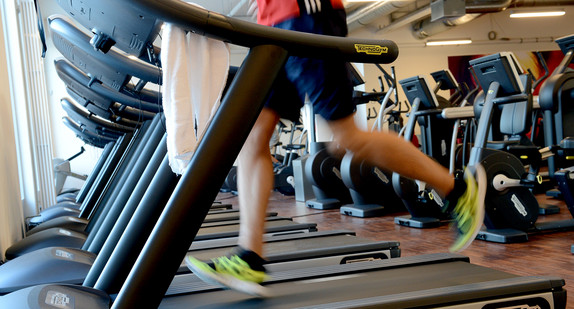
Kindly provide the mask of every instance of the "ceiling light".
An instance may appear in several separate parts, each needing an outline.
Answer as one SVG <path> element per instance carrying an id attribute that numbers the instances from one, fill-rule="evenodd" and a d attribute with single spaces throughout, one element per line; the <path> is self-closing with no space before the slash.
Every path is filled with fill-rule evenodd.
<path id="1" fill-rule="evenodd" d="M 563 10 L 554 10 L 550 11 L 529 11 L 531 12 L 525 11 L 511 11 L 510 17 L 513 18 L 519 18 L 540 17 L 548 17 L 561 16 L 565 15 L 565 11 Z"/>
<path id="2" fill-rule="evenodd" d="M 432 41 L 428 41 L 426 42 L 426 46 L 435 46 L 454 45 L 458 45 L 471 44 L 472 42 L 472 40 L 468 39 L 459 39 L 457 40 L 452 40 Z"/>

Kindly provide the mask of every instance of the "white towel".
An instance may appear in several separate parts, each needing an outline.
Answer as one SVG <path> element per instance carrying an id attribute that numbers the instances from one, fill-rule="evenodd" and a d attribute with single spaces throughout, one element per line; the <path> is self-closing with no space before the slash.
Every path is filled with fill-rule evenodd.
<path id="1" fill-rule="evenodd" d="M 163 30 L 161 58 L 163 77 L 163 106 L 166 119 L 167 145 L 169 162 L 173 172 L 177 174 L 183 174 L 208 123 L 219 106 L 221 96 L 227 80 L 229 65 L 229 49 L 226 43 L 192 33 L 187 33 L 173 24 L 166 24 Z"/>

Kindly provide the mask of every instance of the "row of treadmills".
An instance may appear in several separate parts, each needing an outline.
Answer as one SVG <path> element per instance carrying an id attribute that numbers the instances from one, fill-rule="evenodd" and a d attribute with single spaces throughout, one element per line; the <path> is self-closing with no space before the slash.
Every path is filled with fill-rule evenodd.
<path id="1" fill-rule="evenodd" d="M 55 61 L 57 72 L 66 85 L 70 98 L 62 99 L 61 104 L 66 113 L 65 124 L 88 144 L 103 148 L 101 157 L 80 192 L 28 220 L 30 228 L 25 238 L 5 251 L 8 261 L 0 267 L 0 308 L 397 308 L 566 308 L 565 280 L 553 277 L 522 277 L 471 264 L 467 257 L 451 254 L 400 257 L 399 243 L 392 241 L 374 241 L 358 238 L 350 231 L 316 231 L 315 224 L 301 224 L 269 212 L 265 238 L 271 280 L 264 282 L 273 295 L 268 298 L 255 298 L 207 284 L 197 279 L 181 262 L 188 253 L 202 259 L 224 254 L 237 243 L 238 213 L 227 205 L 213 202 L 257 115 L 276 75 L 289 55 L 343 58 L 353 62 L 390 63 L 399 55 L 396 45 L 391 41 L 317 36 L 265 27 L 227 17 L 175 0 L 86 0 L 58 2 L 72 17 L 49 17 L 49 32 L 54 44 L 66 59 Z M 166 157 L 165 122 L 161 112 L 161 93 L 145 89 L 147 83 L 161 84 L 158 49 L 152 44 L 160 29 L 161 21 L 173 22 L 187 30 L 250 48 L 250 52 L 230 83 L 221 106 L 195 152 L 187 171 L 180 178 L 172 173 Z M 71 20 L 92 31 L 91 37 L 72 24 Z"/>

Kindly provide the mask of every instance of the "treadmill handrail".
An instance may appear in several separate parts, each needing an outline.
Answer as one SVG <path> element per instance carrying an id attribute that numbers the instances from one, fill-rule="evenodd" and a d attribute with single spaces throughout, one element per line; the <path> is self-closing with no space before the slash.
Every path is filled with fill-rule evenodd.
<path id="1" fill-rule="evenodd" d="M 76 123 L 65 115 L 62 119 L 63 124 L 73 131 L 77 136 L 77 137 L 81 139 L 85 142 L 99 148 L 103 148 L 107 143 L 114 142 L 117 140 L 108 136 L 104 136 L 98 133 L 83 129 Z"/>
<path id="2" fill-rule="evenodd" d="M 542 85 L 540 89 L 538 99 L 541 109 L 545 111 L 548 110 L 555 112 L 558 110 L 558 106 L 561 99 L 562 88 L 566 85 L 570 84 L 572 79 L 574 79 L 574 72 L 570 71 L 550 76 Z"/>
<path id="3" fill-rule="evenodd" d="M 68 113 L 72 113 L 90 123 L 95 127 L 99 127 L 103 129 L 118 133 L 119 134 L 127 132 L 131 132 L 135 130 L 135 128 L 126 126 L 116 123 L 110 121 L 102 118 L 87 111 L 79 107 L 78 104 L 66 98 L 62 98 L 60 101 L 62 108 Z"/>
<path id="4" fill-rule="evenodd" d="M 138 59 L 133 59 L 113 49 L 107 53 L 103 53 L 93 48 L 90 43 L 91 37 L 90 37 L 63 18 L 58 16 L 51 16 L 48 20 L 50 27 L 54 35 L 58 35 L 67 40 L 73 45 L 105 65 L 111 66 L 120 71 L 129 75 L 157 84 L 161 84 L 161 72 L 160 68 L 151 64 Z"/>
<path id="5" fill-rule="evenodd" d="M 260 45 L 275 45 L 284 48 L 292 55 L 304 57 L 334 58 L 351 62 L 380 63 L 392 63 L 398 56 L 398 46 L 392 41 L 330 36 L 306 33 L 264 26 L 219 14 L 179 0 L 121 0 L 166 22 L 173 23 L 186 30 L 237 45 L 248 47 L 252 47 Z"/>
<path id="6" fill-rule="evenodd" d="M 67 85 L 72 80 L 77 82 L 83 86 L 92 89 L 97 94 L 105 98 L 119 103 L 124 105 L 151 112 L 159 112 L 163 109 L 160 105 L 142 100 L 122 92 L 118 92 L 100 83 L 94 83 L 90 85 L 90 77 L 86 75 L 71 64 L 66 59 L 60 59 L 53 62 L 59 76 Z"/>

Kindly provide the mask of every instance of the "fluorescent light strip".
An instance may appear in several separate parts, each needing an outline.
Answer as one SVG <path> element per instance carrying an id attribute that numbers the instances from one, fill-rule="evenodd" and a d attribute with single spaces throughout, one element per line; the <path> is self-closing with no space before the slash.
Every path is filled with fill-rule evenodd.
<path id="1" fill-rule="evenodd" d="M 458 45 L 471 44 L 472 42 L 472 40 L 468 39 L 464 39 L 462 40 L 458 40 L 438 41 L 430 41 L 426 42 L 426 46 L 435 46 L 454 45 Z"/>
<path id="2" fill-rule="evenodd" d="M 565 11 L 548 11 L 544 12 L 540 11 L 542 12 L 512 12 L 510 15 L 511 18 L 520 18 L 539 17 L 550 17 L 561 16 L 565 15 Z"/>

